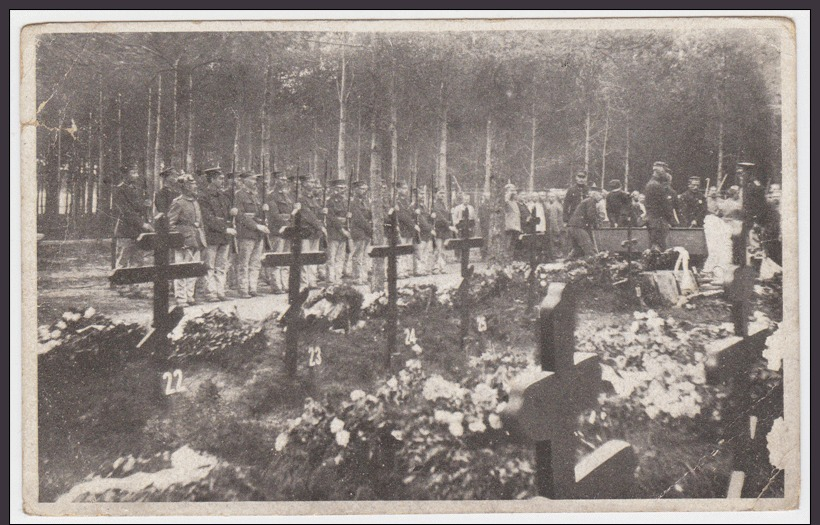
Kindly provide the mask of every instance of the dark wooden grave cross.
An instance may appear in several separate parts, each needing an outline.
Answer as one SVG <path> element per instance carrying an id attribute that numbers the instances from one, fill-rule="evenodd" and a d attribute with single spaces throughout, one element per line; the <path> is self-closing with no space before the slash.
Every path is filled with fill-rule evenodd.
<path id="1" fill-rule="evenodd" d="M 389 371 L 392 354 L 395 352 L 396 344 L 398 315 L 397 300 L 397 281 L 398 277 L 397 266 L 397 256 L 412 255 L 415 249 L 413 244 L 398 245 L 398 229 L 395 209 L 391 208 L 388 213 L 387 231 L 388 235 L 388 245 L 370 247 L 368 254 L 371 258 L 387 258 L 387 275 L 388 297 L 386 328 L 386 335 L 387 339 L 385 361 L 385 366 Z"/>
<path id="2" fill-rule="evenodd" d="M 458 292 L 461 299 L 460 309 L 461 313 L 460 326 L 460 349 L 464 352 L 470 323 L 469 298 L 469 281 L 475 269 L 469 265 L 470 248 L 481 248 L 483 244 L 483 237 L 471 237 L 472 227 L 475 221 L 469 216 L 469 207 L 465 204 L 460 222 L 457 225 L 459 231 L 460 239 L 448 239 L 445 243 L 445 249 L 460 250 L 461 275 L 462 279 Z"/>
<path id="3" fill-rule="evenodd" d="M 539 253 L 543 243 L 547 238 L 547 233 L 524 234 L 519 235 L 519 240 L 527 249 L 529 256 L 529 261 L 530 269 L 528 277 L 529 284 L 528 289 L 528 297 L 527 310 L 531 311 L 535 303 L 536 292 L 538 288 L 536 281 L 536 271 L 540 260 Z"/>
<path id="4" fill-rule="evenodd" d="M 325 251 L 312 252 L 302 252 L 301 245 L 303 240 L 311 236 L 311 232 L 301 227 L 301 213 L 299 209 L 293 209 L 291 223 L 282 231 L 282 236 L 290 241 L 290 252 L 270 252 L 265 254 L 262 261 L 262 267 L 289 267 L 288 294 L 288 308 L 282 317 L 285 327 L 285 358 L 286 370 L 291 377 L 295 376 L 297 369 L 299 327 L 301 312 L 301 307 L 308 295 L 309 290 L 301 291 L 301 271 L 303 266 L 324 264 L 328 258 Z"/>
<path id="5" fill-rule="evenodd" d="M 155 232 L 141 234 L 136 241 L 138 247 L 144 250 L 154 250 L 154 265 L 137 267 L 116 269 L 109 275 L 111 285 L 123 285 L 153 282 L 153 320 L 152 327 L 143 339 L 138 343 L 137 348 L 151 349 L 153 357 L 162 358 L 168 357 L 169 342 L 167 337 L 183 317 L 185 311 L 181 305 L 169 311 L 169 281 L 204 276 L 207 272 L 207 267 L 203 262 L 170 263 L 170 250 L 183 247 L 183 235 L 178 232 L 169 232 L 168 220 L 166 214 L 158 214 L 154 220 Z"/>
<path id="6" fill-rule="evenodd" d="M 753 292 L 755 270 L 748 266 L 742 266 L 735 269 L 732 279 L 724 284 L 726 297 L 731 305 L 735 336 L 715 343 L 708 351 L 706 367 L 706 379 L 709 384 L 725 384 L 730 390 L 729 404 L 742 413 L 727 424 L 724 440 L 733 458 L 733 468 L 727 488 L 727 498 L 757 497 L 769 479 L 747 479 L 747 475 L 767 459 L 766 431 L 770 430 L 772 420 L 783 413 L 782 383 L 779 392 L 765 393 L 762 397 L 754 392 L 754 381 L 751 375 L 752 366 L 760 363 L 767 339 L 771 332 L 767 327 L 749 332 L 749 317 Z"/>
<path id="7" fill-rule="evenodd" d="M 579 414 L 585 409 L 597 406 L 597 398 L 602 386 L 600 365 L 596 354 L 574 352 L 574 334 L 576 310 L 574 290 L 563 283 L 550 283 L 546 295 L 539 308 L 538 333 L 542 373 L 535 379 L 514 383 L 508 406 L 502 414 L 506 426 L 512 432 L 535 444 L 536 462 L 536 485 L 539 495 L 551 499 L 573 499 L 588 498 L 605 499 L 624 498 L 632 495 L 637 458 L 630 445 L 623 441 L 609 441 L 575 463 L 577 440 L 575 436 Z"/>

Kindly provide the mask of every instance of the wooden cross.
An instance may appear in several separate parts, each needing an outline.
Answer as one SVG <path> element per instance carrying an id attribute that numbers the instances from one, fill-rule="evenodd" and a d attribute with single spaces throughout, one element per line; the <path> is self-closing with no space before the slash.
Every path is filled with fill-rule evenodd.
<path id="1" fill-rule="evenodd" d="M 766 434 L 774 414 L 783 414 L 783 391 L 769 393 L 763 398 L 754 395 L 753 380 L 750 375 L 751 367 L 760 361 L 771 331 L 766 328 L 749 332 L 749 319 L 754 282 L 754 270 L 746 265 L 735 269 L 732 279 L 724 284 L 726 296 L 732 306 L 732 315 L 736 335 L 719 342 L 707 351 L 706 378 L 710 384 L 726 384 L 730 390 L 730 405 L 737 408 L 745 417 L 737 417 L 728 423 L 725 433 L 724 440 L 733 457 L 733 468 L 727 489 L 727 498 L 757 497 L 762 487 L 768 480 L 747 480 L 748 473 L 767 460 L 765 453 L 767 449 Z"/>
<path id="2" fill-rule="evenodd" d="M 303 266 L 324 264 L 328 258 L 326 252 L 302 252 L 301 245 L 303 240 L 311 236 L 311 232 L 301 227 L 301 213 L 299 209 L 295 209 L 292 213 L 292 222 L 282 231 L 282 236 L 290 241 L 290 252 L 270 252 L 265 254 L 262 261 L 262 266 L 269 267 L 289 267 L 288 296 L 288 308 L 282 318 L 286 326 L 285 335 L 285 358 L 286 370 L 291 377 L 295 376 L 297 369 L 299 327 L 301 307 L 308 295 L 309 290 L 301 291 L 301 270 Z"/>
<path id="3" fill-rule="evenodd" d="M 369 249 L 368 254 L 372 259 L 378 257 L 387 259 L 387 274 L 388 296 L 386 333 L 387 339 L 385 361 L 385 366 L 389 371 L 391 356 L 395 352 L 398 316 L 397 301 L 397 281 L 398 277 L 397 268 L 397 256 L 413 254 L 415 249 L 413 244 L 398 245 L 398 228 L 395 210 L 391 208 L 388 213 L 388 221 L 387 225 L 388 235 L 388 245 L 374 246 Z"/>
<path id="4" fill-rule="evenodd" d="M 111 285 L 123 285 L 153 282 L 153 320 L 152 327 L 143 339 L 138 343 L 137 348 L 146 348 L 151 349 L 155 357 L 167 357 L 168 343 L 167 336 L 181 320 L 185 312 L 181 305 L 169 311 L 169 281 L 203 276 L 207 273 L 207 267 L 203 262 L 170 263 L 170 250 L 183 247 L 183 235 L 178 232 L 170 232 L 166 214 L 159 214 L 155 219 L 155 232 L 141 234 L 136 241 L 138 248 L 145 250 L 154 250 L 154 265 L 137 267 L 116 269 L 109 275 Z"/>
<path id="5" fill-rule="evenodd" d="M 506 426 L 514 433 L 535 444 L 536 462 L 536 484 L 539 495 L 552 499 L 574 499 L 587 498 L 606 499 L 623 498 L 632 495 L 637 458 L 630 445 L 624 441 L 610 440 L 575 464 L 577 442 L 575 435 L 579 413 L 585 409 L 597 406 L 597 398 L 602 386 L 600 365 L 596 354 L 574 352 L 574 333 L 576 309 L 574 291 L 564 283 L 551 283 L 539 309 L 538 330 L 542 373 L 537 379 L 514 383 L 508 406 L 502 414 Z"/>
<path id="6" fill-rule="evenodd" d="M 466 340 L 469 330 L 470 319 L 469 304 L 469 281 L 474 271 L 473 267 L 469 265 L 470 248 L 481 248 L 483 245 L 483 237 L 471 237 L 472 229 L 474 222 L 470 217 L 469 212 L 469 207 L 465 204 L 461 219 L 457 226 L 459 231 L 460 239 L 448 239 L 445 243 L 445 249 L 456 250 L 460 250 L 461 274 L 462 280 L 458 290 L 461 298 L 460 343 L 460 349 L 464 352 L 466 344 Z"/>
<path id="7" fill-rule="evenodd" d="M 536 271 L 540 261 L 539 254 L 539 248 L 547 237 L 547 233 L 537 233 L 533 234 L 519 234 L 519 242 L 526 246 L 530 257 L 529 263 L 530 267 L 530 271 L 528 277 L 529 284 L 528 289 L 528 299 L 527 310 L 530 311 L 535 303 L 536 292 L 538 288 L 536 281 Z"/>

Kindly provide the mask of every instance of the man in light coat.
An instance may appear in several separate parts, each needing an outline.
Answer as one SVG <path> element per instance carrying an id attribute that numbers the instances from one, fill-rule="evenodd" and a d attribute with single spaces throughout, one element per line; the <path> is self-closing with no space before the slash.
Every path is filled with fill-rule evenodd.
<path id="1" fill-rule="evenodd" d="M 201 253 L 207 246 L 206 236 L 203 223 L 201 209 L 197 200 L 198 190 L 196 182 L 191 174 L 183 174 L 176 180 L 181 194 L 173 200 L 168 211 L 169 229 L 181 233 L 183 237 L 183 246 L 174 250 L 174 259 L 176 263 L 197 262 L 201 261 Z M 174 281 L 174 291 L 177 305 L 196 305 L 195 292 L 197 278 L 178 279 Z"/>

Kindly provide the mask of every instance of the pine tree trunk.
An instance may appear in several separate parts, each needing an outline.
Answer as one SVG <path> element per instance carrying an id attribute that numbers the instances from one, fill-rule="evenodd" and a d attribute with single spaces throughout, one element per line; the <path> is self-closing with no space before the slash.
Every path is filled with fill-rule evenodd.
<path id="1" fill-rule="evenodd" d="M 193 153 L 193 136 L 194 122 L 193 99 L 193 88 L 192 73 L 189 73 L 188 78 L 187 123 L 187 130 L 185 144 L 185 168 L 186 172 L 192 172 L 194 168 Z"/>
<path id="2" fill-rule="evenodd" d="M 395 80 L 396 70 L 395 58 L 393 61 L 389 87 L 390 95 L 390 115 L 389 132 L 391 143 L 391 168 L 389 184 L 391 195 L 391 206 L 395 204 L 396 184 L 398 181 L 398 152 L 397 129 L 397 98 Z"/>
<path id="3" fill-rule="evenodd" d="M 148 104 L 147 127 L 145 149 L 145 153 L 144 170 L 146 183 L 149 187 L 149 191 L 153 189 L 153 178 L 149 176 L 153 166 L 152 153 L 151 131 L 152 129 L 152 113 L 153 93 L 152 88 L 149 84 L 148 91 Z"/>
<path id="4" fill-rule="evenodd" d="M 377 132 L 375 125 L 375 116 L 371 116 L 370 178 L 371 197 L 372 229 L 373 245 L 381 245 L 385 244 L 384 225 L 385 218 L 383 204 L 385 200 L 382 183 L 381 156 L 378 145 Z M 384 291 L 384 258 L 373 258 L 370 285 L 371 292 Z"/>
<path id="5" fill-rule="evenodd" d="M 506 235 L 504 228 L 504 219 L 506 203 L 504 199 L 505 195 L 504 187 L 506 181 L 501 177 L 491 177 L 490 196 L 487 203 L 489 209 L 487 214 L 488 218 L 488 239 L 486 239 L 488 260 L 491 266 L 499 266 L 503 267 L 510 263 L 512 259 L 512 254 L 508 251 Z"/>
<path id="6" fill-rule="evenodd" d="M 492 167 L 492 147 L 493 127 L 491 118 L 488 118 L 486 125 L 486 139 L 485 160 L 484 164 L 485 168 L 483 192 L 487 194 L 491 193 Z"/>
<path id="7" fill-rule="evenodd" d="M 359 103 L 358 108 L 358 112 L 357 143 L 356 166 L 356 181 L 358 181 L 360 177 L 361 159 L 361 125 L 362 121 L 361 108 L 361 103 Z"/>
<path id="8" fill-rule="evenodd" d="M 624 187 L 625 191 L 629 191 L 629 177 L 630 145 L 631 138 L 630 135 L 630 123 L 628 117 L 627 120 L 626 140 L 625 159 L 624 182 Z"/>
<path id="9" fill-rule="evenodd" d="M 537 121 L 535 111 L 535 103 L 532 104 L 531 143 L 531 147 L 530 170 L 528 184 L 528 189 L 530 192 L 534 191 L 535 175 L 536 166 L 535 161 L 536 131 L 537 133 Z"/>
<path id="10" fill-rule="evenodd" d="M 112 170 L 111 185 L 112 190 L 111 195 L 110 208 L 113 208 L 113 189 L 120 181 L 121 176 L 119 172 L 123 165 L 123 160 L 122 127 L 122 113 L 121 94 L 118 92 L 117 99 L 117 163 L 116 170 Z"/>
<path id="11" fill-rule="evenodd" d="M 261 122 L 260 143 L 260 147 L 259 156 L 261 173 L 265 174 L 265 155 L 270 143 L 269 130 L 269 112 L 270 94 L 271 72 L 271 65 L 269 60 L 266 67 L 264 92 L 263 97 Z"/>
<path id="12" fill-rule="evenodd" d="M 318 124 L 314 118 L 314 141 L 312 167 L 311 173 L 313 178 L 316 180 L 320 180 L 319 173 L 319 149 Z"/>
<path id="13" fill-rule="evenodd" d="M 346 114 L 347 91 L 346 78 L 346 60 L 345 51 L 343 47 L 342 52 L 341 77 L 339 85 L 339 125 L 337 153 L 338 161 L 338 178 L 343 179 L 348 179 L 346 161 L 346 125 L 347 121 Z"/>
<path id="14" fill-rule="evenodd" d="M 586 111 L 585 128 L 585 137 L 584 160 L 584 168 L 585 172 L 589 173 L 590 144 L 590 132 L 591 122 L 590 111 L 588 107 Z"/>
<path id="15" fill-rule="evenodd" d="M 98 130 L 97 128 L 98 135 L 97 140 L 98 144 L 97 189 L 96 212 L 106 213 L 109 211 L 110 193 L 110 184 L 105 180 L 104 173 L 105 167 L 104 163 L 103 118 L 103 97 L 102 86 L 100 85 L 98 111 Z M 101 85 L 102 79 L 100 76 L 100 83 Z"/>
<path id="16" fill-rule="evenodd" d="M 95 175 L 93 155 L 93 138 L 92 134 L 93 124 L 93 113 L 89 110 L 88 123 L 87 145 L 86 158 L 88 167 L 81 182 L 85 187 L 85 201 L 79 201 L 76 197 L 78 182 L 76 177 L 72 175 L 71 207 L 72 217 L 76 218 L 77 204 L 85 211 L 89 213 L 93 213 L 98 204 L 99 188 Z"/>
<path id="17" fill-rule="evenodd" d="M 609 128 L 610 108 L 609 100 L 607 100 L 607 103 L 605 123 L 603 143 L 602 152 L 602 160 L 601 183 L 602 190 L 605 186 L 606 162 L 607 151 L 608 135 Z"/>
<path id="18" fill-rule="evenodd" d="M 448 206 L 451 206 L 451 198 L 450 183 L 447 170 L 448 123 L 448 105 L 445 96 L 445 84 L 442 84 L 441 90 L 440 107 L 440 126 L 439 141 L 438 164 L 438 187 L 446 190 L 446 198 Z"/>
<path id="19" fill-rule="evenodd" d="M 232 151 L 232 164 L 231 169 L 234 173 L 241 171 L 239 164 L 239 143 L 241 135 L 241 119 L 238 113 L 235 116 L 235 130 L 233 146 Z M 240 100 L 240 108 L 241 106 L 241 98 Z"/>
<path id="20" fill-rule="evenodd" d="M 723 123 L 722 118 L 719 122 L 718 143 L 717 175 L 716 184 L 718 191 L 721 189 L 724 181 L 723 174 L 723 158 L 724 154 L 723 137 Z"/>
<path id="21" fill-rule="evenodd" d="M 181 164 L 180 161 L 179 150 L 177 141 L 178 133 L 177 134 L 178 124 L 177 118 L 178 114 L 177 108 L 178 88 L 179 78 L 178 71 L 180 59 L 178 58 L 174 64 L 174 73 L 172 99 L 172 114 L 171 118 L 172 122 L 172 137 L 171 144 L 172 150 L 170 167 L 178 168 Z"/>
<path id="22" fill-rule="evenodd" d="M 162 77 L 159 73 L 158 79 L 156 110 L 156 123 L 155 128 L 153 161 L 154 161 L 151 191 L 153 196 L 159 188 L 159 174 L 163 168 L 162 157 L 160 151 L 161 138 L 162 86 Z M 152 216 L 156 211 L 152 207 Z"/>

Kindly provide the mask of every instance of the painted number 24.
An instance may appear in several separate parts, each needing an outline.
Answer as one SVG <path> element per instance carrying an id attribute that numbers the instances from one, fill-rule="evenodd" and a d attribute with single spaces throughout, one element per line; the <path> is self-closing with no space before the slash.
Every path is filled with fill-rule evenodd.
<path id="1" fill-rule="evenodd" d="M 407 328 L 404 330 L 405 334 L 405 345 L 410 346 L 416 344 L 417 340 L 415 330 L 414 328 Z"/>
<path id="2" fill-rule="evenodd" d="M 309 347 L 309 367 L 314 367 L 322 365 L 322 357 L 321 348 L 317 346 Z"/>
<path id="3" fill-rule="evenodd" d="M 162 376 L 163 381 L 165 381 L 165 395 L 169 395 L 177 393 L 183 392 L 187 389 L 183 385 L 183 372 L 179 369 L 177 369 L 172 372 L 164 372 Z"/>

